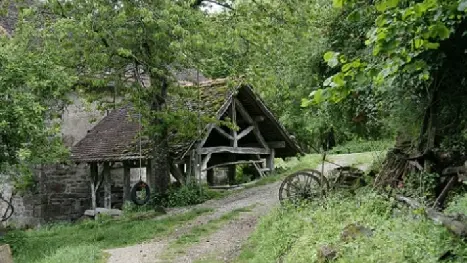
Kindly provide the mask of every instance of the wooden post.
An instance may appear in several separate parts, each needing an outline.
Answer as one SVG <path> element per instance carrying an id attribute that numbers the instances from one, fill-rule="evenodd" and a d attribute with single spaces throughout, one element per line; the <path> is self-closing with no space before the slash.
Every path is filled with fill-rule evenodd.
<path id="1" fill-rule="evenodd" d="M 108 162 L 104 162 L 103 174 L 104 178 L 104 208 L 111 209 L 111 191 L 110 170 L 110 166 Z"/>
<path id="2" fill-rule="evenodd" d="M 123 182 L 123 201 L 130 201 L 130 188 L 131 190 L 130 179 L 131 175 L 130 170 L 131 172 L 130 168 L 127 163 L 124 163 L 124 167 Z"/>
<path id="3" fill-rule="evenodd" d="M 156 186 L 155 177 L 152 171 L 152 160 L 148 159 L 146 164 L 146 182 L 149 186 L 150 187 L 150 191 L 153 193 L 155 192 Z"/>
<path id="4" fill-rule="evenodd" d="M 96 210 L 97 206 L 97 200 L 96 194 L 97 196 L 97 190 L 99 186 L 100 180 L 99 182 L 98 165 L 97 163 L 90 163 L 90 179 L 91 191 L 91 195 L 92 209 L 95 210 Z"/>
<path id="5" fill-rule="evenodd" d="M 207 175 L 207 181 L 208 185 L 212 186 L 213 184 L 214 186 L 214 169 L 210 169 L 206 171 Z"/>
<path id="6" fill-rule="evenodd" d="M 267 168 L 271 169 L 270 170 L 270 172 L 274 172 L 275 167 L 274 167 L 275 151 L 274 149 L 271 149 L 271 153 L 272 154 L 268 155 L 267 160 Z"/>
<path id="7" fill-rule="evenodd" d="M 230 185 L 234 185 L 236 182 L 235 183 L 236 169 L 236 165 L 234 164 L 228 166 L 228 180 Z"/>

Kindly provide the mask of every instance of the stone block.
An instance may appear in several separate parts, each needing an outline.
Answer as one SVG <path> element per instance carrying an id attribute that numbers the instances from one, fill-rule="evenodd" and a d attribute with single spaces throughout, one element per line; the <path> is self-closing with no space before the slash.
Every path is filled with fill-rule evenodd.
<path id="1" fill-rule="evenodd" d="M 6 245 L 0 245 L 0 263 L 13 263 L 13 260 L 10 247 L 7 243 Z"/>

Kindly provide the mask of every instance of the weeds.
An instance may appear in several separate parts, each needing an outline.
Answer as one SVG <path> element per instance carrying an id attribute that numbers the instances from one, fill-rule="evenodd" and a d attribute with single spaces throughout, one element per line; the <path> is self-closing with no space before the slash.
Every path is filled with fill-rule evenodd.
<path id="1" fill-rule="evenodd" d="M 193 209 L 195 210 L 182 214 L 168 217 L 161 219 L 147 217 L 139 220 L 132 216 L 125 216 L 119 219 L 113 219 L 105 217 L 101 217 L 98 221 L 88 220 L 78 224 L 58 224 L 47 226 L 42 229 L 24 232 L 25 231 L 14 231 L 9 233 L 0 240 L 0 242 L 7 243 L 12 247 L 15 261 L 17 263 L 30 263 L 61 262 L 62 256 L 68 253 L 76 253 L 76 261 L 67 260 L 66 263 L 91 262 L 89 258 L 79 258 L 80 251 L 98 251 L 101 249 L 136 244 L 155 237 L 167 234 L 180 224 L 189 221 L 202 214 L 213 211 L 210 209 Z M 101 254 L 96 252 L 94 255 L 101 257 Z"/>
<path id="2" fill-rule="evenodd" d="M 451 249 L 457 257 L 450 262 L 467 262 L 467 252 L 463 243 L 449 233 L 445 228 L 434 224 L 416 213 L 404 208 L 398 209 L 396 203 L 368 189 L 360 189 L 352 196 L 337 192 L 332 196 L 327 198 L 326 202 L 313 202 L 301 206 L 297 208 L 285 207 L 278 208 L 268 216 L 262 219 L 256 231 L 245 246 L 237 262 L 288 262 L 317 262 L 317 249 L 323 245 L 332 245 L 338 249 L 338 259 L 334 262 L 435 262 L 445 252 Z M 372 237 L 361 237 L 347 243 L 341 239 L 341 234 L 344 227 L 353 223 L 359 223 L 372 230 Z"/>

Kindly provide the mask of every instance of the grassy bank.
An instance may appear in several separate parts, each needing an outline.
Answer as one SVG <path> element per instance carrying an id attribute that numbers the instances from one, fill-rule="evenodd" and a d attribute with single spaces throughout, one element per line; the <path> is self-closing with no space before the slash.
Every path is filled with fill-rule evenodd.
<path id="1" fill-rule="evenodd" d="M 136 244 L 171 232 L 177 226 L 183 223 L 191 220 L 202 214 L 210 212 L 210 209 L 195 209 L 195 210 L 182 214 L 160 219 L 155 218 L 156 214 L 151 212 L 143 213 L 130 214 L 118 219 L 103 218 L 98 221 L 87 221 L 77 224 L 57 224 L 37 230 L 11 232 L 1 239 L 0 242 L 8 243 L 12 247 L 14 256 L 15 263 L 93 263 L 101 261 L 104 256 L 101 251 L 102 249 Z"/>
<path id="2" fill-rule="evenodd" d="M 266 217 L 262 219 L 256 231 L 243 248 L 237 262 L 318 262 L 317 250 L 325 245 L 334 248 L 337 252 L 337 262 L 438 262 L 438 258 L 450 249 L 457 256 L 449 262 L 467 262 L 467 246 L 447 231 L 444 227 L 436 225 L 431 221 L 422 217 L 420 211 L 412 211 L 367 189 L 360 189 L 355 196 L 346 196 L 342 194 L 336 194 L 324 202 L 314 202 L 298 208 L 293 207 L 279 208 Z M 353 240 L 349 241 L 342 238 L 343 229 L 351 224 L 359 224 L 371 230 L 371 235 L 362 235 Z"/>

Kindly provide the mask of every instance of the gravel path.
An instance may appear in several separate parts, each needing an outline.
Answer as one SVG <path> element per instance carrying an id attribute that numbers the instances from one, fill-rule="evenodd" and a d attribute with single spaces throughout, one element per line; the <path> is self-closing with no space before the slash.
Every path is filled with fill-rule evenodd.
<path id="1" fill-rule="evenodd" d="M 211 200 L 203 204 L 194 207 L 200 207 L 213 208 L 215 212 L 208 214 L 202 215 L 190 222 L 178 228 L 175 232 L 164 238 L 150 241 L 145 243 L 127 247 L 107 250 L 110 255 L 108 263 L 148 263 L 165 262 L 188 263 L 201 259 L 214 258 L 220 262 L 230 262 L 238 256 L 242 245 L 254 230 L 259 218 L 267 213 L 278 204 L 278 190 L 281 182 L 276 182 L 268 185 L 247 189 L 229 196 L 220 200 Z M 206 237 L 201 238 L 200 242 L 188 247 L 177 257 L 169 260 L 164 258 L 163 254 L 167 251 L 172 243 L 184 234 L 189 233 L 193 227 L 205 224 L 237 209 L 249 207 L 250 206 L 255 206 L 251 211 L 242 213 L 237 217 L 223 224 L 223 226 L 215 232 Z M 358 154 L 331 155 L 330 160 L 341 165 L 348 165 L 357 164 L 358 168 L 365 170 L 369 167 L 367 163 L 359 164 L 360 159 Z M 182 213 L 194 208 L 185 208 L 173 209 L 168 212 L 168 215 L 172 215 Z M 326 173 L 336 166 L 331 164 L 326 164 L 324 168 Z M 321 170 L 321 165 L 315 169 Z"/>

